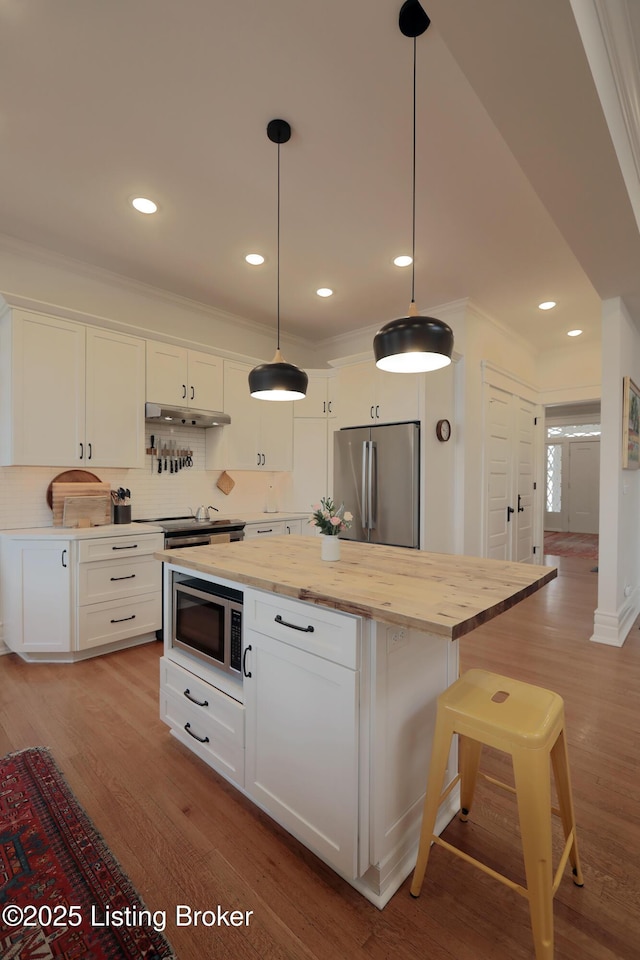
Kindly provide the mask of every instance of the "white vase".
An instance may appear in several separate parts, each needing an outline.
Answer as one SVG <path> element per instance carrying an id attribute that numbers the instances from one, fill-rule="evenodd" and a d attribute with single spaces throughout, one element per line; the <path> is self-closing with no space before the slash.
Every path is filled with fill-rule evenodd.
<path id="1" fill-rule="evenodd" d="M 321 559 L 327 561 L 336 561 L 340 559 L 340 541 L 338 536 L 330 535 L 321 535 Z"/>

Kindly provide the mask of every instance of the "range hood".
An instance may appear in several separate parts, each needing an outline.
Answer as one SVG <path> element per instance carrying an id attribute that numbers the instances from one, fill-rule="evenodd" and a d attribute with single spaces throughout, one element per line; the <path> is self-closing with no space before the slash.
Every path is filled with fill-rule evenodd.
<path id="1" fill-rule="evenodd" d="M 208 427 L 220 426 L 230 424 L 231 418 L 226 413 L 199 410 L 185 407 L 177 407 L 147 402 L 145 406 L 145 420 L 155 422 L 171 422 L 185 426 Z"/>

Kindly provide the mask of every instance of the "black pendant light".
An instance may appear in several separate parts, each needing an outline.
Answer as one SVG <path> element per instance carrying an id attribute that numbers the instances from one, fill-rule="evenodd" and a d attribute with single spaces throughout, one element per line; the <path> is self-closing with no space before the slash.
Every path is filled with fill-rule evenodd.
<path id="1" fill-rule="evenodd" d="M 308 375 L 296 366 L 285 361 L 280 350 L 280 145 L 289 141 L 291 134 L 291 128 L 288 122 L 281 119 L 275 119 L 270 121 L 267 127 L 267 134 L 270 141 L 278 145 L 277 158 L 277 345 L 273 360 L 269 363 L 260 364 L 250 371 L 248 379 L 251 396 L 258 399 L 280 401 L 301 399 L 305 397 L 308 384 Z"/>
<path id="2" fill-rule="evenodd" d="M 445 322 L 418 314 L 415 302 L 415 248 L 416 168 L 416 38 L 427 30 L 431 21 L 417 0 L 407 0 L 402 5 L 399 16 L 399 27 L 404 36 L 413 38 L 413 156 L 412 179 L 412 273 L 411 300 L 407 316 L 389 322 L 380 329 L 374 339 L 374 355 L 377 367 L 390 372 L 407 373 L 433 371 L 450 364 L 453 347 L 453 332 Z"/>

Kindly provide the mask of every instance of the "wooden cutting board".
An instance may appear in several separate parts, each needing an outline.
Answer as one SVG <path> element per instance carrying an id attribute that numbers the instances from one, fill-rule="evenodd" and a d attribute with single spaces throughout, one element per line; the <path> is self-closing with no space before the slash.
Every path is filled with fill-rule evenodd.
<path id="1" fill-rule="evenodd" d="M 101 482 L 84 482 L 69 483 L 53 482 L 52 487 L 53 526 L 63 526 L 64 503 L 66 498 L 94 497 L 107 498 L 111 501 L 110 484 Z"/>
<path id="2" fill-rule="evenodd" d="M 48 486 L 46 494 L 46 498 L 49 508 L 53 508 L 52 488 L 54 483 L 59 482 L 100 482 L 100 478 L 94 474 L 88 471 L 77 469 L 72 469 L 58 474 L 51 482 Z"/>
<path id="3" fill-rule="evenodd" d="M 105 525 L 111 522 L 111 500 L 110 496 L 73 496 L 64 498 L 62 523 L 64 527 L 91 526 Z"/>

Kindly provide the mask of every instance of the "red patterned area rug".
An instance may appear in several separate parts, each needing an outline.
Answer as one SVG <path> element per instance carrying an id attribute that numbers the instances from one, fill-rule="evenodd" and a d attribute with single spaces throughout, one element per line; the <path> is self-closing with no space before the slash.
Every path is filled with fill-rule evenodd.
<path id="1" fill-rule="evenodd" d="M 599 538 L 598 534 L 584 534 L 561 532 L 544 532 L 544 553 L 556 556 L 582 558 L 593 560 L 598 560 Z"/>
<path id="2" fill-rule="evenodd" d="M 159 915 L 148 910 L 73 794 L 47 748 L 39 747 L 24 750 L 0 759 L 0 957 L 4 960 L 174 960 L 175 955 L 160 931 Z"/>

